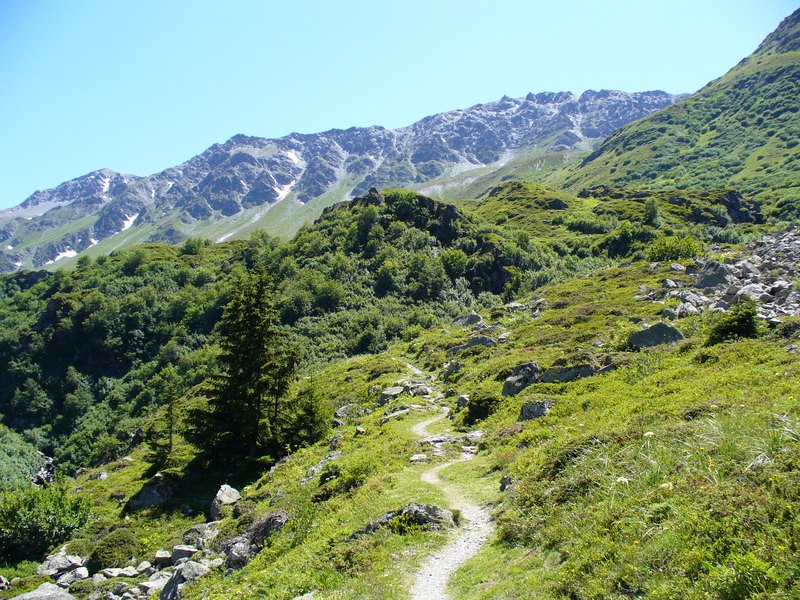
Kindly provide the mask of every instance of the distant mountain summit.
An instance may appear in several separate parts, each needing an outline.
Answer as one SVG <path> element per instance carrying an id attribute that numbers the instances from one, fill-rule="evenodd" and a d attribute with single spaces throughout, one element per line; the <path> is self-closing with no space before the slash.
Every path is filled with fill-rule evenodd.
<path id="1" fill-rule="evenodd" d="M 120 174 L 104 168 L 45 191 L 37 191 L 16 208 L 0 211 L 0 271 L 37 268 L 96 246 L 94 252 L 109 252 L 113 249 L 146 241 L 176 243 L 192 235 L 219 241 L 245 235 L 257 226 L 286 235 L 320 214 L 327 205 L 365 193 L 371 187 L 406 187 L 440 189 L 455 185 L 469 172 L 498 168 L 520 153 L 535 148 L 541 153 L 588 151 L 622 125 L 670 105 L 682 97 L 658 91 L 631 93 L 604 90 L 585 92 L 579 96 L 568 92 L 529 94 L 523 98 L 504 97 L 497 101 L 427 117 L 408 127 L 392 130 L 379 127 L 336 129 L 316 134 L 292 134 L 276 140 L 236 135 L 184 163 L 148 177 Z"/>

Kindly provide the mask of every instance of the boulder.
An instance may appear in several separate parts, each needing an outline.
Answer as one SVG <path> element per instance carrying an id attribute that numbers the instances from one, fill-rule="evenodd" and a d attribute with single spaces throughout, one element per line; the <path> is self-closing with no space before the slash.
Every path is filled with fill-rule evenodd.
<path id="1" fill-rule="evenodd" d="M 379 398 L 378 403 L 382 406 L 393 400 L 403 394 L 405 390 L 402 386 L 393 386 L 387 388 L 382 391 Z"/>
<path id="2" fill-rule="evenodd" d="M 431 390 L 428 386 L 423 383 L 419 382 L 407 382 L 403 385 L 403 389 L 411 396 L 426 396 L 431 394 Z"/>
<path id="3" fill-rule="evenodd" d="M 542 372 L 540 380 L 544 383 L 560 383 L 573 381 L 582 378 L 594 375 L 597 371 L 596 367 L 590 364 L 565 367 L 552 367 Z"/>
<path id="4" fill-rule="evenodd" d="M 141 561 L 136 567 L 136 571 L 140 574 L 144 573 L 149 570 L 152 569 L 152 564 L 148 561 Z"/>
<path id="5" fill-rule="evenodd" d="M 63 550 L 55 555 L 50 555 L 37 568 L 36 573 L 39 575 L 44 575 L 56 579 L 62 574 L 84 566 L 85 560 L 79 556 L 73 555 L 67 555 Z"/>
<path id="6" fill-rule="evenodd" d="M 241 494 L 234 488 L 224 483 L 219 489 L 214 499 L 211 504 L 210 513 L 210 517 L 212 521 L 217 521 L 220 517 L 220 511 L 223 506 L 231 505 L 237 503 L 241 498 Z"/>
<path id="7" fill-rule="evenodd" d="M 158 568 L 168 567 L 172 565 L 172 561 L 171 552 L 164 549 L 156 551 L 154 559 L 154 565 Z"/>
<path id="8" fill-rule="evenodd" d="M 149 596 L 161 591 L 172 577 L 172 572 L 160 571 L 151 575 L 147 581 L 139 583 L 138 588 L 144 595 Z"/>
<path id="9" fill-rule="evenodd" d="M 553 402 L 546 400 L 542 401 L 527 402 L 522 405 L 518 419 L 520 421 L 527 421 L 545 416 L 553 407 Z"/>
<path id="10" fill-rule="evenodd" d="M 447 355 L 452 356 L 459 353 L 476 346 L 494 347 L 498 343 L 493 339 L 484 335 L 473 335 L 463 344 L 452 347 L 447 350 Z"/>
<path id="11" fill-rule="evenodd" d="M 706 288 L 713 288 L 722 285 L 727 285 L 731 279 L 731 275 L 727 266 L 722 264 L 715 260 L 711 260 L 702 267 L 697 274 L 695 283 L 696 287 L 703 289 Z"/>
<path id="12" fill-rule="evenodd" d="M 533 383 L 537 382 L 540 378 L 541 374 L 541 370 L 537 362 L 528 362 L 516 366 L 512 371 L 510 376 L 505 379 L 502 392 L 502 396 L 514 396 Z"/>
<path id="13" fill-rule="evenodd" d="M 659 322 L 646 329 L 631 334 L 628 338 L 628 343 L 636 349 L 640 349 L 679 341 L 684 339 L 683 334 L 676 328 L 664 322 Z"/>
<path id="14" fill-rule="evenodd" d="M 429 461 L 429 457 L 425 454 L 414 454 L 409 459 L 411 463 L 420 463 L 427 462 Z"/>
<path id="15" fill-rule="evenodd" d="M 171 560 L 172 564 L 174 564 L 181 559 L 190 557 L 200 551 L 197 547 L 189 545 L 177 545 L 173 547 L 171 555 Z"/>
<path id="16" fill-rule="evenodd" d="M 690 316 L 697 315 L 701 312 L 698 307 L 688 302 L 684 302 L 679 305 L 675 311 L 675 316 L 679 319 L 684 318 Z"/>
<path id="17" fill-rule="evenodd" d="M 399 509 L 390 511 L 371 522 L 363 529 L 352 534 L 349 539 L 353 539 L 361 535 L 372 533 L 378 529 L 388 525 L 396 518 L 403 519 L 406 523 L 429 529 L 440 529 L 449 528 L 455 525 L 452 512 L 432 504 L 420 504 L 412 502 Z"/>
<path id="18" fill-rule="evenodd" d="M 42 584 L 35 590 L 21 595 L 15 596 L 15 600 L 75 600 L 75 597 L 55 584 L 47 582 Z"/>
<path id="19" fill-rule="evenodd" d="M 483 318 L 473 310 L 470 313 L 464 316 L 454 319 L 453 323 L 457 325 L 461 325 L 466 327 L 474 325 L 483 322 Z"/>
<path id="20" fill-rule="evenodd" d="M 501 492 L 506 490 L 512 485 L 513 481 L 509 474 L 505 474 L 501 477 L 500 484 L 500 488 L 499 488 Z"/>
<path id="21" fill-rule="evenodd" d="M 57 585 L 63 588 L 67 588 L 77 581 L 83 580 L 89 578 L 89 570 L 85 567 L 79 567 L 76 569 L 63 573 L 56 581 Z"/>
<path id="22" fill-rule="evenodd" d="M 222 543 L 222 550 L 225 557 L 225 563 L 228 567 L 239 568 L 243 566 L 263 548 L 265 540 L 274 533 L 284 528 L 290 518 L 287 512 L 283 509 L 268 513 L 254 522 L 246 532 L 242 534 L 229 539 Z"/>

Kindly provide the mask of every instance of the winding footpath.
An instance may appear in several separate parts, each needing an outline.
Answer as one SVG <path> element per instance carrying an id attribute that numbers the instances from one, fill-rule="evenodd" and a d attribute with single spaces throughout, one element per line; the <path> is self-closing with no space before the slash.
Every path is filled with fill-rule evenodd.
<path id="1" fill-rule="evenodd" d="M 480 548 L 487 540 L 492 531 L 489 510 L 467 499 L 463 486 L 442 480 L 438 474 L 448 466 L 474 458 L 472 454 L 464 452 L 459 459 L 435 465 L 421 473 L 421 480 L 440 489 L 445 495 L 452 510 L 460 510 L 462 517 L 462 524 L 458 536 L 426 560 L 415 575 L 411 592 L 411 600 L 441 600 L 449 598 L 447 587 L 450 576 L 464 563 L 478 552 Z M 429 436 L 428 426 L 444 418 L 450 409 L 444 408 L 439 415 L 419 423 L 412 427 L 412 432 L 421 437 Z"/>

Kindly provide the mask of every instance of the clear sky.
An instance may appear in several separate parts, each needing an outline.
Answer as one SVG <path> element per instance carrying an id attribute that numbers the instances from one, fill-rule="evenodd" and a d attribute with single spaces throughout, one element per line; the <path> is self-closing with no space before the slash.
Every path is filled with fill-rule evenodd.
<path id="1" fill-rule="evenodd" d="M 219 0 L 0 0 L 0 208 L 16 205 L 33 192 L 104 167 L 145 176 L 177 164 L 238 133 L 267 137 L 377 124 L 392 128 L 407 125 L 427 115 L 530 92 L 597 89 L 693 91 L 720 75 L 746 55 L 797 6 L 797 0 L 399 0 Z"/>

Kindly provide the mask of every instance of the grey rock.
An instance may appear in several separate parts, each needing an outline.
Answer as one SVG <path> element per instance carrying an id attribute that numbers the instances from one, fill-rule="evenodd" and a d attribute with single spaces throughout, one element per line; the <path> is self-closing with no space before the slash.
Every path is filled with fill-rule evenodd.
<path id="1" fill-rule="evenodd" d="M 106 471 L 100 471 L 100 472 L 92 474 L 89 478 L 91 480 L 98 480 L 103 481 L 108 479 L 108 472 Z"/>
<path id="2" fill-rule="evenodd" d="M 635 348 L 640 349 L 668 343 L 676 342 L 684 339 L 683 334 L 676 328 L 663 322 L 659 322 L 646 329 L 631 334 L 628 338 L 628 343 Z"/>
<path id="3" fill-rule="evenodd" d="M 418 463 L 427 462 L 429 461 L 429 457 L 425 454 L 414 454 L 409 459 L 411 463 Z"/>
<path id="4" fill-rule="evenodd" d="M 412 524 L 429 529 L 441 529 L 453 527 L 454 523 L 452 512 L 432 504 L 420 504 L 411 502 L 399 509 L 390 511 L 371 522 L 363 529 L 350 535 L 350 540 L 362 535 L 371 533 L 380 528 L 388 525 L 396 518 L 400 517 Z"/>
<path id="5" fill-rule="evenodd" d="M 498 343 L 504 343 L 509 339 L 511 335 L 510 332 L 504 332 L 498 336 Z"/>
<path id="6" fill-rule="evenodd" d="M 183 541 L 185 545 L 197 547 L 202 550 L 206 548 L 219 534 L 219 521 L 211 521 L 213 522 L 199 524 L 186 531 L 183 536 Z"/>
<path id="7" fill-rule="evenodd" d="M 522 405 L 518 419 L 520 421 L 524 421 L 531 420 L 545 416 L 553 407 L 553 402 L 547 400 L 543 401 L 526 402 Z"/>
<path id="8" fill-rule="evenodd" d="M 452 356 L 460 353 L 468 349 L 478 346 L 493 347 L 497 345 L 497 342 L 493 339 L 484 335 L 473 335 L 463 344 L 452 347 L 447 350 L 447 355 Z"/>
<path id="9" fill-rule="evenodd" d="M 136 567 L 136 571 L 140 574 L 144 573 L 152 568 L 152 564 L 148 561 L 141 561 Z"/>
<path id="10" fill-rule="evenodd" d="M 308 470 L 306 476 L 299 481 L 303 484 L 306 484 L 320 474 L 324 466 L 330 462 L 337 460 L 341 457 L 342 453 L 341 451 L 333 451 L 327 453 L 322 459 Z"/>
<path id="11" fill-rule="evenodd" d="M 92 581 L 95 586 L 99 585 L 108 579 L 101 573 L 97 573 L 92 576 Z"/>
<path id="12" fill-rule="evenodd" d="M 213 522 L 220 518 L 220 511 L 223 506 L 231 505 L 237 503 L 241 498 L 241 494 L 234 488 L 224 483 L 219 489 L 211 504 L 210 513 L 210 517 Z"/>
<path id="13" fill-rule="evenodd" d="M 483 318 L 473 310 L 470 313 L 464 316 L 454 319 L 453 323 L 457 325 L 461 325 L 466 327 L 474 325 L 483 322 Z"/>
<path id="14" fill-rule="evenodd" d="M 188 558 L 200 551 L 197 547 L 189 545 L 177 545 L 173 547 L 171 557 L 172 563 L 175 564 L 179 560 L 184 558 Z"/>
<path id="15" fill-rule="evenodd" d="M 505 305 L 505 309 L 509 312 L 517 312 L 525 309 L 525 305 L 519 302 L 512 302 Z"/>
<path id="16" fill-rule="evenodd" d="M 336 409 L 334 414 L 336 418 L 341 421 L 346 422 L 350 419 L 356 418 L 365 414 L 366 410 L 365 408 L 358 404 L 352 403 L 348 403 Z M 372 391 L 371 394 L 376 392 Z"/>
<path id="17" fill-rule="evenodd" d="M 366 429 L 362 427 L 358 426 L 355 428 L 355 432 L 354 432 L 356 436 L 366 435 Z"/>
<path id="18" fill-rule="evenodd" d="M 505 474 L 501 477 L 500 484 L 500 488 L 499 488 L 501 492 L 507 489 L 513 484 L 513 480 L 509 474 Z"/>
<path id="19" fill-rule="evenodd" d="M 390 411 L 381 418 L 379 422 L 381 426 L 382 425 L 388 422 L 388 421 L 402 417 L 410 413 L 411 409 L 407 407 L 402 407 L 391 411 Z"/>
<path id="20" fill-rule="evenodd" d="M 152 595 L 164 589 L 167 583 L 172 577 L 172 573 L 167 571 L 160 571 L 153 574 L 149 577 L 148 581 L 139 583 L 138 587 L 141 592 L 147 596 Z"/>
<path id="21" fill-rule="evenodd" d="M 57 585 L 64 588 L 67 588 L 77 581 L 83 580 L 89 578 L 89 570 L 85 567 L 79 567 L 76 569 L 63 573 L 56 581 Z"/>
<path id="22" fill-rule="evenodd" d="M 686 267 L 678 263 L 672 263 L 669 267 L 670 271 L 678 273 L 682 273 L 686 271 Z"/>
<path id="23" fill-rule="evenodd" d="M 569 382 L 594 375 L 597 371 L 597 368 L 590 364 L 582 365 L 566 367 L 552 367 L 546 370 L 541 373 L 541 379 L 542 383 L 560 383 Z"/>
<path id="24" fill-rule="evenodd" d="M 674 280 L 667 278 L 662 282 L 662 286 L 665 288 L 671 289 L 675 289 L 680 287 Z"/>
<path id="25" fill-rule="evenodd" d="M 716 287 L 722 285 L 727 285 L 731 280 L 731 275 L 728 267 L 714 260 L 711 260 L 703 266 L 697 274 L 695 283 L 696 287 L 703 289 Z"/>
<path id="26" fill-rule="evenodd" d="M 442 369 L 442 378 L 446 381 L 451 378 L 462 370 L 464 365 L 460 361 L 454 360 L 450 360 L 452 361 L 445 362 Z"/>
<path id="27" fill-rule="evenodd" d="M 686 317 L 700 314 L 701 311 L 694 305 L 687 302 L 684 302 L 679 305 L 675 311 L 676 318 L 684 318 Z"/>
<path id="28" fill-rule="evenodd" d="M 384 389 L 381 393 L 378 402 L 379 405 L 384 405 L 403 394 L 405 390 L 402 386 L 394 386 Z"/>
<path id="29" fill-rule="evenodd" d="M 186 582 L 194 581 L 199 578 L 206 575 L 210 572 L 210 568 L 200 562 L 190 560 L 184 564 L 181 570 L 181 574 Z"/>
<path id="30" fill-rule="evenodd" d="M 229 539 L 222 543 L 222 551 L 225 556 L 225 565 L 234 568 L 239 568 L 243 566 L 262 549 L 267 538 L 284 528 L 290 519 L 288 513 L 283 509 L 268 513 L 254 522 L 246 532 L 242 534 Z"/>
<path id="31" fill-rule="evenodd" d="M 170 551 L 164 549 L 156 551 L 154 559 L 154 565 L 159 568 L 167 567 L 172 565 L 172 556 Z"/>
<path id="32" fill-rule="evenodd" d="M 122 577 L 133 578 L 139 576 L 139 573 L 135 567 L 131 566 L 127 566 L 121 570 L 119 576 Z"/>
<path id="33" fill-rule="evenodd" d="M 537 362 L 528 362 L 516 366 L 505 380 L 502 391 L 502 396 L 514 396 L 530 385 L 540 380 L 541 374 L 541 370 Z"/>
<path id="34" fill-rule="evenodd" d="M 423 383 L 419 382 L 407 382 L 403 385 L 403 389 L 412 397 L 417 396 L 426 396 L 431 394 L 431 390 L 428 386 Z"/>
<path id="35" fill-rule="evenodd" d="M 11 582 L 1 575 L 0 576 L 0 591 L 5 591 L 11 588 Z"/>
<path id="36" fill-rule="evenodd" d="M 292 600 L 312 600 L 316 597 L 314 591 L 303 594 L 304 595 L 294 597 Z"/>
<path id="37" fill-rule="evenodd" d="M 73 570 L 85 564 L 85 559 L 75 555 L 68 555 L 62 551 L 57 554 L 48 556 L 37 568 L 36 574 L 56 578 L 65 572 Z"/>
<path id="38" fill-rule="evenodd" d="M 674 320 L 678 318 L 676 310 L 668 307 L 662 310 L 661 317 L 667 320 Z"/>
<path id="39" fill-rule="evenodd" d="M 329 442 L 329 450 L 333 451 L 337 450 L 340 446 L 343 440 L 343 435 L 340 433 L 338 433 L 333 436 Z"/>
<path id="40" fill-rule="evenodd" d="M 13 597 L 17 600 L 75 600 L 75 597 L 55 584 L 47 582 L 39 586 L 36 590 L 20 595 Z"/>

